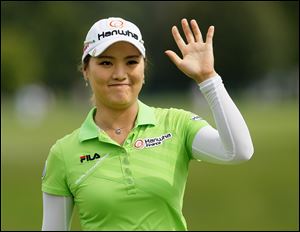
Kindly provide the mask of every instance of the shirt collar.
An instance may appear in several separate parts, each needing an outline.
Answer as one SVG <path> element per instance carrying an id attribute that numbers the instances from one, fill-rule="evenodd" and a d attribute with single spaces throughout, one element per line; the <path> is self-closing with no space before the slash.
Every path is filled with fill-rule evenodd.
<path id="1" fill-rule="evenodd" d="M 86 140 L 91 139 L 98 137 L 100 129 L 96 124 L 94 121 L 94 115 L 96 111 L 96 107 L 93 107 L 88 114 L 87 117 L 81 126 L 79 130 L 79 141 L 82 142 Z M 135 125 L 135 128 L 142 125 L 156 125 L 156 120 L 154 110 L 152 107 L 150 107 L 138 100 L 138 106 L 139 106 L 137 118 Z"/>

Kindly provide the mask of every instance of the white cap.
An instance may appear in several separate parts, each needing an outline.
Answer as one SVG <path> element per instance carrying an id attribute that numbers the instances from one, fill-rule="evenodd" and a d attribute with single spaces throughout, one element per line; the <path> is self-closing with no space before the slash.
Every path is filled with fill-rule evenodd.
<path id="1" fill-rule="evenodd" d="M 90 29 L 87 34 L 84 44 L 82 59 L 82 62 L 88 54 L 94 57 L 99 55 L 112 44 L 121 41 L 125 41 L 130 43 L 136 47 L 140 52 L 145 59 L 145 48 L 143 42 L 141 33 L 138 27 L 134 24 L 121 18 L 115 17 L 111 17 L 106 19 L 102 19 L 96 22 Z"/>

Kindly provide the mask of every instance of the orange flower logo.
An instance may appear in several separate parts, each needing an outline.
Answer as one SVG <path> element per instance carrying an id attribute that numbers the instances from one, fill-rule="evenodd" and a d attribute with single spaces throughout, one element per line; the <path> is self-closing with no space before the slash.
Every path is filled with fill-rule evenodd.
<path id="1" fill-rule="evenodd" d="M 140 149 L 144 148 L 144 141 L 140 139 L 136 140 L 136 142 L 134 143 L 134 147 L 138 149 Z"/>
<path id="2" fill-rule="evenodd" d="M 112 21 L 111 20 L 109 24 L 111 27 L 118 28 L 122 28 L 124 23 L 123 21 L 119 20 L 113 20 Z"/>

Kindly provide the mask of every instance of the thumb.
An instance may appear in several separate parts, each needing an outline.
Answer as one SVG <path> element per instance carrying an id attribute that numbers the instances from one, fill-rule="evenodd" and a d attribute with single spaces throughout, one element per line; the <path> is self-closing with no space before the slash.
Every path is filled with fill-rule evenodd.
<path id="1" fill-rule="evenodd" d="M 170 50 L 166 50 L 168 51 L 165 51 L 165 53 L 176 66 L 178 66 L 181 61 L 181 58 L 174 52 Z"/>

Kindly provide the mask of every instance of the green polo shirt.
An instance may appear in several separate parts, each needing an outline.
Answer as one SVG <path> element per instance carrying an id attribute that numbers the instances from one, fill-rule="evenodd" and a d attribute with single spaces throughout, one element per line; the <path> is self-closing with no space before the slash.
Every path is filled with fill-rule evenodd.
<path id="1" fill-rule="evenodd" d="M 74 197 L 74 201 L 78 208 L 82 230 L 187 230 L 186 222 L 182 213 L 182 208 L 185 186 L 188 174 L 188 164 L 191 159 L 192 143 L 197 131 L 209 123 L 190 112 L 173 108 L 169 109 L 155 108 L 146 105 L 139 101 L 139 110 L 135 125 L 122 146 L 118 144 L 96 125 L 93 118 L 97 108 L 91 110 L 81 127 L 58 141 L 52 146 L 47 161 L 46 171 L 42 181 L 42 191 L 50 194 Z"/>

